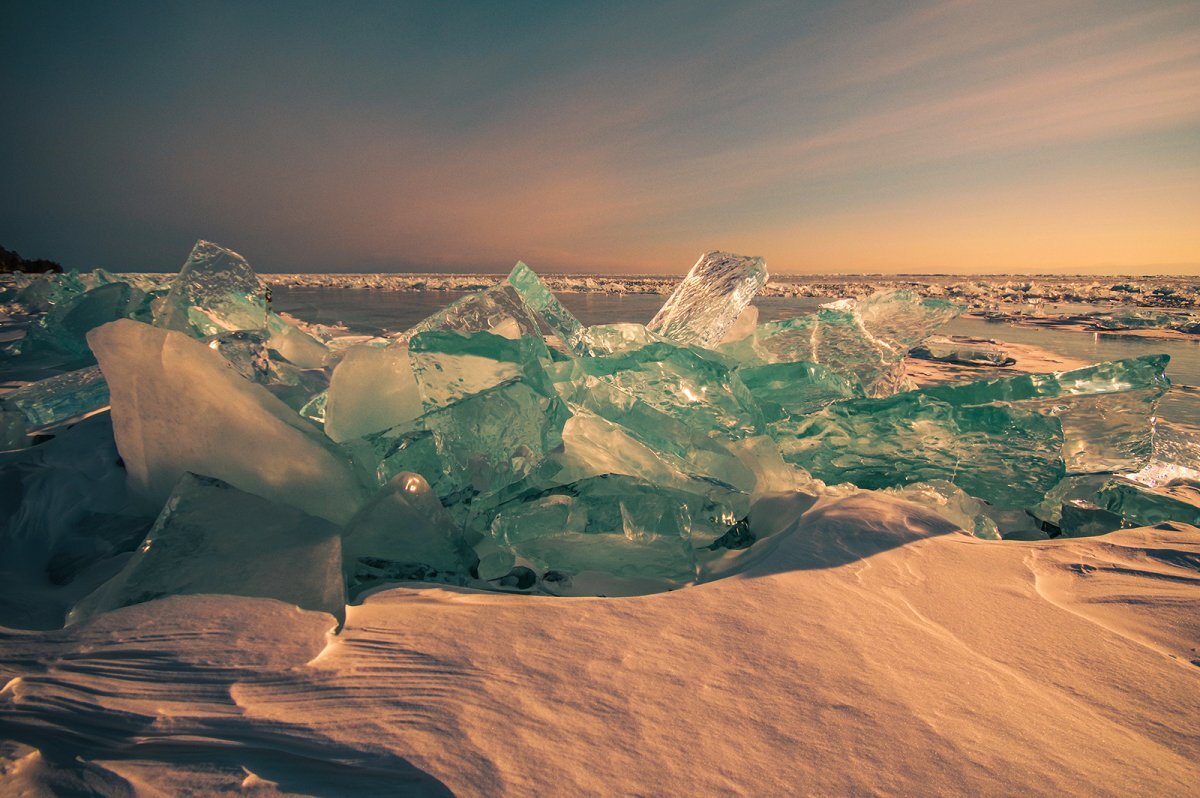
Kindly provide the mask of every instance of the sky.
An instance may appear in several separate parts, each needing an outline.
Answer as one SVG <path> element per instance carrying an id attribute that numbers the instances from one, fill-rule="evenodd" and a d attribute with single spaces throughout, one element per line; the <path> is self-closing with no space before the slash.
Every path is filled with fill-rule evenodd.
<path id="1" fill-rule="evenodd" d="M 0 2 L 0 176 L 0 245 L 75 268 L 177 270 L 197 238 L 237 249 L 260 272 L 504 271 L 519 259 L 544 272 L 678 273 L 712 248 L 763 257 L 775 273 L 1033 273 L 1200 274 L 1200 2 L 778 2 L 285 2 Z"/>

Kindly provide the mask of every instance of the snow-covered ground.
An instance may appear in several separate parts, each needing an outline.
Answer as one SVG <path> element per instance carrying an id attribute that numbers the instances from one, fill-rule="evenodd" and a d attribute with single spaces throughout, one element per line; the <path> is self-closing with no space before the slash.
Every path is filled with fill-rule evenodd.
<path id="1" fill-rule="evenodd" d="M 862 494 L 820 503 L 803 514 L 772 555 L 737 577 L 669 593 L 622 599 L 555 599 L 417 586 L 389 589 L 350 609 L 345 629 L 335 637 L 333 617 L 266 600 L 200 596 L 172 598 L 127 608 L 60 632 L 4 632 L 0 655 L 0 737 L 5 738 L 0 792 L 6 795 L 76 794 L 203 795 L 218 793 L 341 795 L 453 794 L 464 795 L 1195 795 L 1200 781 L 1200 529 L 1179 525 L 1127 530 L 1101 537 L 1024 543 L 975 540 L 915 504 Z"/>

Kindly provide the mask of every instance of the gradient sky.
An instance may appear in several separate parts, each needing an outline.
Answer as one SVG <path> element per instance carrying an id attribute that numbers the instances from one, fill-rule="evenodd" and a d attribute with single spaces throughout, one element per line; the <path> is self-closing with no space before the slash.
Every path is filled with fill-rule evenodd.
<path id="1" fill-rule="evenodd" d="M 261 3 L 5 2 L 0 5 L 0 176 L 0 245 L 79 268 L 175 270 L 197 237 L 217 241 L 242 252 L 259 271 L 496 270 L 522 259 L 541 271 L 679 272 L 710 248 L 762 255 L 773 272 L 1005 272 L 1200 273 L 1200 2 L 739 2 Z"/>

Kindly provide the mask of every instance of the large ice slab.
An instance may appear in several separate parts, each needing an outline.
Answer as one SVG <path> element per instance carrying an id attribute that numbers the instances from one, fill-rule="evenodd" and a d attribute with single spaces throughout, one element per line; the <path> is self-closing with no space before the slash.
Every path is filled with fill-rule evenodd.
<path id="1" fill-rule="evenodd" d="M 1064 476 L 1061 425 L 1057 418 L 1007 405 L 956 406 L 919 390 L 881 399 L 857 399 L 831 404 L 813 415 L 789 417 L 768 426 L 786 459 L 808 470 L 815 477 L 831 483 L 847 481 L 864 488 L 877 489 L 938 480 L 948 481 L 971 495 L 1002 506 L 1024 507 L 1034 504 Z"/>
<path id="2" fill-rule="evenodd" d="M 195 245 L 179 274 L 172 282 L 166 296 L 155 302 L 155 325 L 186 332 L 197 337 L 207 337 L 224 331 L 241 330 L 261 330 L 267 326 L 267 287 L 240 254 L 213 243 L 201 239 Z"/>
<path id="3" fill-rule="evenodd" d="M 218 479 L 187 473 L 183 474 L 150 532 L 121 571 L 78 605 L 69 618 L 76 623 L 96 614 L 167 596 L 185 594 L 226 594 L 277 599 L 306 609 L 324 611 L 344 619 L 344 585 L 342 575 L 339 529 L 328 521 L 239 490 Z"/>
<path id="4" fill-rule="evenodd" d="M 162 504 L 184 472 L 203 473 L 224 480 L 238 488 L 342 524 L 358 509 L 364 498 L 343 455 L 317 429 L 269 392 L 239 375 L 218 352 L 185 335 L 129 320 L 118 320 L 92 331 L 88 337 L 110 389 L 114 432 L 132 483 L 150 502 Z"/>
<path id="5" fill-rule="evenodd" d="M 557 395 L 542 365 L 546 349 L 541 339 L 528 336 L 509 338 L 488 332 L 465 333 L 453 330 L 434 330 L 417 334 L 410 339 L 408 349 L 413 374 L 426 411 L 445 406 L 510 380 L 521 379 L 540 393 L 548 397 Z"/>
<path id="6" fill-rule="evenodd" d="M 1158 400 L 1171 385 L 1164 373 L 1169 357 L 1165 355 L 1147 355 L 1140 357 L 1100 364 L 1065 372 L 1020 375 L 1015 377 L 966 383 L 934 386 L 923 390 L 926 395 L 959 406 L 979 406 L 996 403 L 1014 403 L 1024 408 L 1059 417 L 1062 423 L 1064 438 L 1064 456 L 1068 470 L 1078 472 L 1136 471 L 1148 463 L 1153 450 L 1151 422 Z"/>
<path id="7" fill-rule="evenodd" d="M 703 254 L 647 326 L 650 330 L 676 342 L 709 347 L 714 346 L 722 339 L 767 280 L 768 275 L 762 258 L 741 256 L 723 252 L 715 251 Z"/>
<path id="8" fill-rule="evenodd" d="M 110 321 L 133 316 L 142 311 L 147 300 L 145 292 L 125 282 L 108 282 L 55 305 L 31 327 L 22 347 L 23 353 L 47 349 L 74 356 L 90 355 L 85 335 L 92 329 Z"/>

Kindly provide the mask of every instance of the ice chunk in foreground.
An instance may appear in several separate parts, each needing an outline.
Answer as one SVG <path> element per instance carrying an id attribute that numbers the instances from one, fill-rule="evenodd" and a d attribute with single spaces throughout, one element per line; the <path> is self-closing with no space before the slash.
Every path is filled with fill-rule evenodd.
<path id="1" fill-rule="evenodd" d="M 476 559 L 473 550 L 462 540 L 461 527 L 447 514 L 423 477 L 411 472 L 400 472 L 346 525 L 343 534 L 342 557 L 350 590 L 384 580 L 433 580 L 465 582 Z"/>
<path id="2" fill-rule="evenodd" d="M 348 521 L 364 498 L 347 462 L 322 433 L 262 387 L 243 379 L 218 352 L 182 334 L 123 319 L 92 331 L 88 337 L 111 391 L 114 434 L 134 487 L 157 506 L 164 502 L 184 472 L 206 473 L 244 490 L 338 523 Z"/>
<path id="3" fill-rule="evenodd" d="M 767 420 L 772 421 L 785 416 L 813 412 L 834 401 L 862 397 L 861 388 L 820 364 L 798 361 L 740 368 L 736 373 L 762 409 Z"/>
<path id="4" fill-rule="evenodd" d="M 848 481 L 862 488 L 877 489 L 938 480 L 950 482 L 974 496 L 1001 506 L 1025 507 L 1035 503 L 1064 476 L 1061 427 L 1059 419 L 1007 405 L 956 406 L 917 390 L 882 399 L 858 399 L 830 404 L 814 415 L 789 417 L 768 426 L 785 459 L 808 470 L 813 476 L 831 483 Z"/>
<path id="5" fill-rule="evenodd" d="M 944 480 L 935 480 L 928 482 L 917 483 L 889 490 L 898 497 L 927 507 L 958 526 L 962 530 L 980 539 L 997 540 L 1001 538 L 996 522 L 989 516 L 987 504 L 967 494 L 955 485 Z"/>
<path id="6" fill-rule="evenodd" d="M 267 326 L 267 288 L 241 255 L 216 244 L 201 240 L 197 242 L 166 296 L 156 302 L 155 325 L 186 332 L 196 337 L 207 337 L 224 331 L 243 330 L 261 330 Z"/>
<path id="7" fill-rule="evenodd" d="M 647 326 L 650 330 L 679 343 L 713 347 L 722 339 L 767 280 L 768 275 L 762 258 L 741 256 L 714 251 L 703 254 Z"/>
<path id="8" fill-rule="evenodd" d="M 148 535 L 122 570 L 81 602 L 70 615 L 70 622 L 79 622 L 96 614 L 171 595 L 188 594 L 226 594 L 277 599 L 311 610 L 323 611 L 344 619 L 344 593 L 338 528 L 329 522 L 241 491 L 217 479 L 184 473 Z"/>
<path id="9" fill-rule="evenodd" d="M 0 396 L 0 408 L 19 411 L 25 419 L 27 428 L 32 429 L 49 427 L 96 412 L 108 406 L 110 400 L 108 386 L 98 366 L 90 367 L 65 373 L 29 384 Z"/>
<path id="10" fill-rule="evenodd" d="M 417 417 L 423 412 L 421 399 L 410 363 L 407 348 L 402 346 L 388 347 L 355 346 L 347 350 L 333 371 L 324 406 L 325 433 L 333 440 L 340 443 L 394 427 Z"/>

